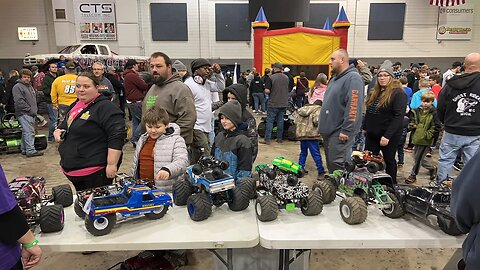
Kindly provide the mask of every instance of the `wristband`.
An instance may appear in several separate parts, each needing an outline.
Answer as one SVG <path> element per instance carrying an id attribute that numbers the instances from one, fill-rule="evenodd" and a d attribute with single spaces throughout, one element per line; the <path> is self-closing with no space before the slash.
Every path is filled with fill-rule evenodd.
<path id="1" fill-rule="evenodd" d="M 31 248 L 39 243 L 39 242 L 36 238 L 32 243 L 26 244 L 22 244 L 22 248 Z"/>

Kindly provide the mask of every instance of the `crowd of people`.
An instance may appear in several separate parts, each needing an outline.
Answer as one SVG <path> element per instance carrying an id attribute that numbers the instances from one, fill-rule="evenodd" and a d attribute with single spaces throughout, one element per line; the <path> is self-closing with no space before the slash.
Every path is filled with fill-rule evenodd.
<path id="1" fill-rule="evenodd" d="M 297 137 L 300 141 L 299 164 L 304 168 L 309 151 L 317 167 L 317 179 L 322 180 L 325 172 L 343 169 L 353 150 L 369 150 L 375 155 L 382 155 L 386 166 L 385 170 L 395 183 L 403 181 L 409 184 L 415 183 L 421 166 L 428 170 L 430 180 L 436 185 L 452 186 L 452 167 L 459 169 L 473 158 L 480 144 L 480 118 L 477 114 L 480 98 L 480 54 L 472 53 L 443 73 L 437 68 L 414 64 L 408 69 L 402 70 L 401 63 L 385 60 L 380 66 L 369 69 L 366 63 L 357 59 L 350 59 L 346 50 L 340 49 L 332 53 L 330 61 L 331 74 L 319 73 L 311 87 L 305 73 L 300 71 L 296 80 L 289 69 L 278 62 L 265 70 L 262 77 L 255 69 L 240 76 L 238 84 L 233 84 L 229 73 L 226 80 L 219 65 L 202 58 L 193 60 L 189 68 L 179 60 L 173 62 L 168 55 L 161 52 L 153 53 L 148 62 L 148 72 L 140 74 L 139 63 L 132 59 L 128 60 L 121 71 L 96 61 L 88 71 L 78 72 L 78 67 L 70 61 L 49 64 L 46 72 L 39 72 L 37 68 L 10 71 L 8 79 L 0 78 L 1 102 L 6 113 L 14 113 L 22 126 L 21 153 L 27 157 L 42 156 L 42 152 L 34 150 L 35 125 L 45 125 L 46 121 L 39 113 L 38 101 L 44 102 L 48 119 L 48 142 L 59 142 L 60 168 L 77 190 L 111 184 L 123 160 L 123 149 L 127 134 L 126 109 L 131 120 L 131 143 L 135 149 L 131 173 L 136 177 L 152 180 L 157 185 L 171 192 L 174 181 L 182 178 L 187 166 L 196 163 L 202 155 L 210 155 L 229 162 L 228 173 L 239 182 L 252 175 L 252 167 L 258 153 L 258 144 L 272 145 L 272 132 L 276 121 L 276 141 L 283 144 L 284 113 L 292 105 L 297 111 Z M 404 165 L 404 151 L 413 151 L 414 164 L 407 179 L 398 179 L 397 170 Z M 259 142 L 256 119 L 247 106 L 256 114 L 266 114 L 266 128 L 264 140 Z M 429 161 L 432 151 L 437 149 L 438 144 L 439 150 L 438 166 Z M 323 145 L 325 156 L 325 169 L 319 145 Z M 218 114 L 219 127 L 215 123 L 215 110 Z"/>

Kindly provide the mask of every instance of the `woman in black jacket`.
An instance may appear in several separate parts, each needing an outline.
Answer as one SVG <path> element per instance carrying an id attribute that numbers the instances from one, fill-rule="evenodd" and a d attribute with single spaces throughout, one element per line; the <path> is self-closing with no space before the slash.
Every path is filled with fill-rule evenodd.
<path id="1" fill-rule="evenodd" d="M 406 109 L 407 103 L 407 98 L 400 82 L 394 79 L 392 66 L 390 61 L 386 60 L 380 68 L 377 77 L 377 81 L 366 102 L 367 110 L 365 116 L 363 129 L 366 134 L 366 140 L 365 149 L 372 151 L 376 156 L 381 150 L 386 166 L 386 173 L 390 175 L 396 185 L 397 171 L 397 166 L 395 158 L 396 150 L 402 134 L 402 124 Z"/>
<path id="2" fill-rule="evenodd" d="M 78 75 L 77 79 L 76 92 L 78 99 L 71 105 L 66 118 L 54 132 L 55 140 L 60 143 L 58 150 L 61 158 L 60 165 L 65 175 L 74 185 L 77 191 L 100 186 L 111 184 L 121 161 L 122 149 L 126 135 L 125 128 L 124 116 L 120 109 L 106 97 L 100 94 L 97 88 L 100 82 L 91 72 L 83 72 Z"/>
<path id="3" fill-rule="evenodd" d="M 13 113 L 15 112 L 14 105 L 14 101 L 12 91 L 13 87 L 16 83 L 19 78 L 19 72 L 16 70 L 11 70 L 9 73 L 9 78 L 6 84 L 5 94 L 1 102 L 5 105 L 5 109 L 6 113 Z"/>

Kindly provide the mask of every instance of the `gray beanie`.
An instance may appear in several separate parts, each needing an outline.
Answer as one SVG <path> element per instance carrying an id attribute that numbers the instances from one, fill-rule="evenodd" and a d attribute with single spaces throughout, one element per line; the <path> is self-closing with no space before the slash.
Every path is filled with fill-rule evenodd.
<path id="1" fill-rule="evenodd" d="M 241 118 L 242 110 L 240 103 L 236 100 L 232 100 L 224 104 L 219 110 L 219 118 L 223 115 L 231 121 L 237 127 L 242 122 Z"/>
<path id="2" fill-rule="evenodd" d="M 395 77 L 394 74 L 392 65 L 393 65 L 391 61 L 389 60 L 385 60 L 381 65 L 379 69 L 377 74 L 381 72 L 387 72 L 390 76 L 394 78 Z"/>
<path id="3" fill-rule="evenodd" d="M 172 68 L 173 68 L 177 71 L 187 71 L 187 67 L 180 61 L 179 60 L 175 60 L 173 64 L 172 63 Z"/>

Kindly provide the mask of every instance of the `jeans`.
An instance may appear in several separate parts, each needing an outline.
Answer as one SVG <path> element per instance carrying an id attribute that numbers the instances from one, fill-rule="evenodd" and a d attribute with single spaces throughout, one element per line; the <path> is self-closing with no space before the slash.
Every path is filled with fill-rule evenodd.
<path id="1" fill-rule="evenodd" d="M 263 93 L 253 93 L 252 96 L 253 96 L 254 104 L 254 109 L 255 111 L 259 111 L 259 102 L 261 106 L 261 111 L 264 112 L 266 111 L 266 107 L 265 96 Z"/>
<path id="2" fill-rule="evenodd" d="M 277 139 L 282 141 L 283 137 L 284 122 L 283 118 L 286 111 L 286 107 L 276 108 L 268 107 L 267 114 L 265 137 L 265 141 L 270 141 L 271 139 L 271 135 L 273 128 L 273 124 L 276 119 L 277 122 Z"/>
<path id="3" fill-rule="evenodd" d="M 324 172 L 324 168 L 322 162 L 322 158 L 320 153 L 318 140 L 302 140 L 301 139 L 300 144 L 301 149 L 299 157 L 299 165 L 301 165 L 304 169 L 306 164 L 306 159 L 308 155 L 309 150 L 315 163 L 317 168 L 318 174 L 323 174 Z"/>
<path id="4" fill-rule="evenodd" d="M 296 95 L 295 98 L 295 103 L 298 108 L 301 108 L 303 106 L 304 102 L 305 95 L 303 94 L 299 95 Z"/>
<path id="5" fill-rule="evenodd" d="M 464 163 L 466 164 L 470 160 L 480 147 L 480 136 L 467 136 L 452 134 L 445 131 L 441 142 L 439 151 L 438 174 L 437 181 L 442 181 L 446 180 L 451 173 L 452 166 L 459 151 L 463 151 Z"/>
<path id="6" fill-rule="evenodd" d="M 21 149 L 22 153 L 31 154 L 35 153 L 36 151 L 34 147 L 35 130 L 34 125 L 35 127 L 35 117 L 28 115 L 19 115 L 18 119 L 21 125 L 22 131 L 21 145 Z"/>
<path id="7" fill-rule="evenodd" d="M 215 117 L 212 117 L 211 120 L 211 130 L 209 134 L 209 140 L 210 150 L 213 146 L 213 145 L 216 133 L 215 135 Z"/>
<path id="8" fill-rule="evenodd" d="M 131 143 L 132 143 L 136 144 L 141 134 L 141 129 L 140 125 L 142 114 L 142 102 L 131 102 L 133 103 L 128 103 L 126 104 L 132 117 L 132 130 Z"/>
<path id="9" fill-rule="evenodd" d="M 49 126 L 48 141 L 54 141 L 54 138 L 53 133 L 57 127 L 58 111 L 53 108 L 53 104 L 51 103 L 47 103 L 47 110 L 50 122 L 49 121 Z"/>

